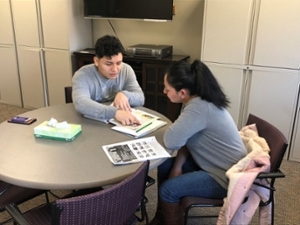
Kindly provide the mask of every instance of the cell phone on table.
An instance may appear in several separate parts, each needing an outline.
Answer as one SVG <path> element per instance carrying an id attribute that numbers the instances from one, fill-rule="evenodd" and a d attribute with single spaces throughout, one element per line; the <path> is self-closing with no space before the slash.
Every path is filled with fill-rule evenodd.
<path id="1" fill-rule="evenodd" d="M 36 118 L 25 117 L 21 116 L 16 116 L 12 118 L 6 121 L 10 123 L 15 123 L 20 124 L 29 125 L 35 122 L 36 120 Z"/>

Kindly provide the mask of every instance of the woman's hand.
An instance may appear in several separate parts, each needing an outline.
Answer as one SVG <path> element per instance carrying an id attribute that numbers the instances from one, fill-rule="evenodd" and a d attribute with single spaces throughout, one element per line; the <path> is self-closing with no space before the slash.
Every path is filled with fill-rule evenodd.
<path id="1" fill-rule="evenodd" d="M 184 146 L 179 149 L 176 157 L 175 162 L 171 171 L 170 170 L 169 178 L 170 178 L 182 175 L 182 167 L 183 165 L 186 161 L 190 154 L 189 151 L 186 146 Z"/>
<path id="2" fill-rule="evenodd" d="M 182 171 L 181 167 L 179 168 L 178 168 L 174 166 L 170 172 L 169 177 L 170 178 L 176 177 L 182 175 Z"/>

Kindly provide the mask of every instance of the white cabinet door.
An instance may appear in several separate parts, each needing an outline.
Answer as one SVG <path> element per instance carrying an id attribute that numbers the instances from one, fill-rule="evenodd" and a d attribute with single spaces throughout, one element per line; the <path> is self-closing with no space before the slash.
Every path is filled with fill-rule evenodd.
<path id="1" fill-rule="evenodd" d="M 211 64 L 207 64 L 207 65 L 218 81 L 224 92 L 230 101 L 230 105 L 227 109 L 231 115 L 235 122 L 238 127 L 241 127 L 242 125 L 240 121 L 240 116 L 242 113 L 243 107 L 242 103 L 245 89 L 246 76 L 246 72 L 243 68 L 233 67 L 228 67 L 217 65 Z"/>
<path id="2" fill-rule="evenodd" d="M 252 26 L 252 19 L 254 12 L 254 5 L 253 0 L 213 0 L 215 1 L 207 0 L 205 3 L 205 13 L 203 29 L 203 33 L 202 52 L 201 57 L 203 61 L 210 62 L 215 62 L 233 64 L 245 64 L 248 60 L 248 56 L 251 30 Z"/>
<path id="3" fill-rule="evenodd" d="M 296 100 L 298 88 L 299 78 L 298 71 L 293 70 L 275 69 L 252 69 L 252 75 L 250 89 L 249 94 L 248 113 L 251 113 L 266 120 L 278 128 L 286 137 L 289 141 L 293 120 L 295 110 Z"/>
<path id="4" fill-rule="evenodd" d="M 12 0 L 12 11 L 14 19 L 15 28 L 16 34 L 16 39 L 17 45 L 34 47 L 41 47 L 40 45 L 39 28 L 38 18 L 38 14 L 36 6 L 36 1 L 34 0 Z"/>
<path id="5" fill-rule="evenodd" d="M 71 57 L 72 51 L 83 49 L 92 45 L 91 21 L 84 19 L 83 12 L 83 0 L 57 0 L 53 1 L 45 0 L 39 0 L 41 11 L 41 17 L 44 41 L 45 61 L 47 84 L 48 101 L 49 105 L 61 104 L 65 103 L 64 87 L 70 86 L 73 73 L 73 67 L 71 61 Z"/>
<path id="6" fill-rule="evenodd" d="M 20 85 L 18 75 L 16 58 L 15 51 L 14 47 L 6 47 L 0 46 L 0 97 L 0 101 L 4 103 L 11 104 L 19 106 L 22 106 L 20 91 Z"/>
<path id="7" fill-rule="evenodd" d="M 65 98 L 64 87 L 71 86 L 72 73 L 71 60 L 71 56 L 70 52 L 66 51 L 52 50 L 45 50 L 45 60 L 47 80 L 48 90 L 49 105 L 65 104 Z"/>
<path id="8" fill-rule="evenodd" d="M 66 0 L 57 0 L 53 1 L 45 0 L 40 0 L 41 12 L 41 17 L 43 25 L 44 44 L 45 48 L 52 48 L 68 50 L 69 48 L 69 44 L 68 37 L 69 33 L 68 26 L 68 14 Z"/>
<path id="9" fill-rule="evenodd" d="M 14 39 L 12 25 L 11 13 L 9 0 L 1 0 L 0 3 L 0 29 L 1 33 L 0 38 L 0 44 L 6 44 L 13 45 L 14 43 Z"/>
<path id="10" fill-rule="evenodd" d="M 300 27 L 299 23 L 300 19 L 300 1 L 290 0 L 261 0 L 258 24 L 255 44 L 254 59 L 254 65 L 259 65 L 263 66 L 287 68 L 292 68 L 296 69 L 299 68 L 300 60 Z"/>
<path id="11" fill-rule="evenodd" d="M 86 48 L 91 47 L 92 43 L 92 33 L 91 20 L 84 19 L 83 12 L 83 0 L 57 0 L 53 1 L 47 0 L 40 0 L 41 16 L 43 30 L 44 42 L 44 48 L 59 49 L 74 51 Z"/>
<path id="12" fill-rule="evenodd" d="M 20 47 L 18 48 L 19 62 L 20 76 L 22 91 L 23 101 L 24 107 L 31 108 L 39 108 L 45 106 L 44 89 L 42 72 L 43 70 L 41 66 L 42 53 L 41 50 Z"/>

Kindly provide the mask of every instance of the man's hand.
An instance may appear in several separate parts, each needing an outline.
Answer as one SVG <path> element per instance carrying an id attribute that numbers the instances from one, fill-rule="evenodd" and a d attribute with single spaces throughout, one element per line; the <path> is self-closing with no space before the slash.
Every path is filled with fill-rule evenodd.
<path id="1" fill-rule="evenodd" d="M 126 111 L 131 111 L 131 109 L 128 99 L 124 93 L 120 92 L 119 91 L 115 97 L 113 104 L 113 106 L 117 107 L 119 109 Z"/>
<path id="2" fill-rule="evenodd" d="M 140 124 L 140 122 L 130 111 L 118 110 L 117 111 L 115 115 L 115 119 L 124 125 Z"/>

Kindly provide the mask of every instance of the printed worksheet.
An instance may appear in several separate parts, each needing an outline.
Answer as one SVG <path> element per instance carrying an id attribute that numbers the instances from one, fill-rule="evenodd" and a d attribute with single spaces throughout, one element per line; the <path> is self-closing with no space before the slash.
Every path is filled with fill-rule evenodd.
<path id="1" fill-rule="evenodd" d="M 131 141 L 122 142 L 109 145 L 101 146 L 110 160 L 114 165 L 133 163 L 140 162 L 148 160 L 172 157 L 158 142 L 154 136 L 152 137 L 138 139 Z"/>

